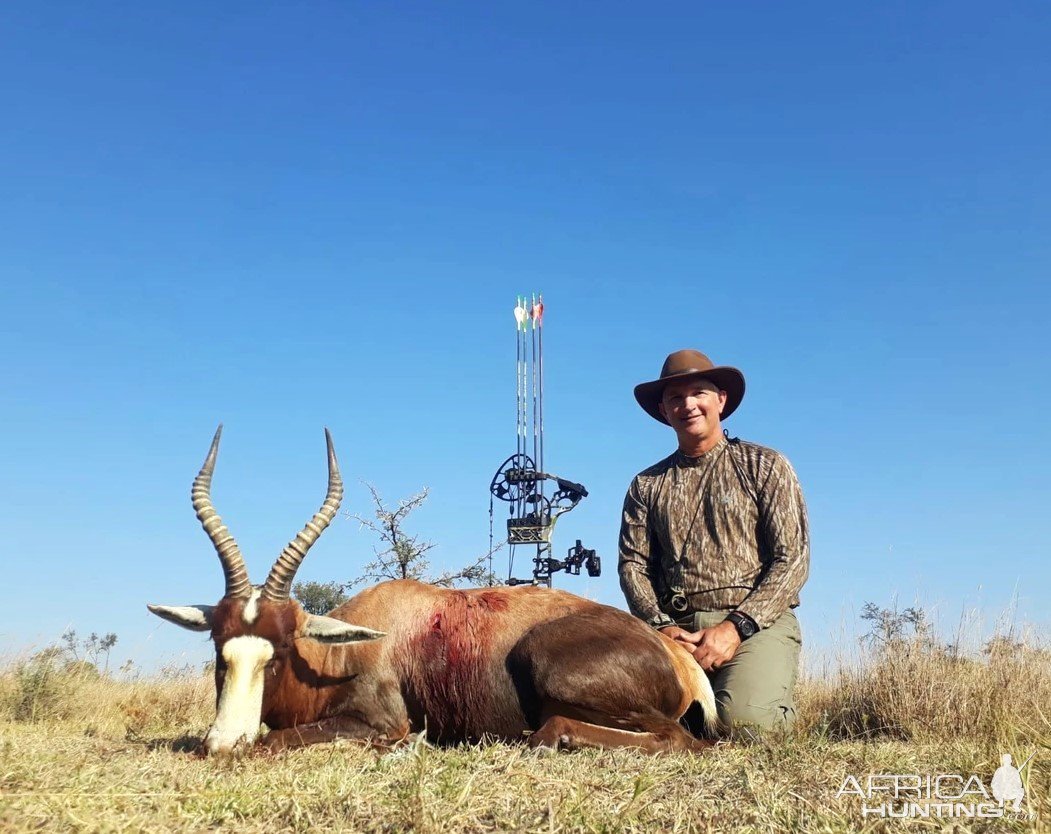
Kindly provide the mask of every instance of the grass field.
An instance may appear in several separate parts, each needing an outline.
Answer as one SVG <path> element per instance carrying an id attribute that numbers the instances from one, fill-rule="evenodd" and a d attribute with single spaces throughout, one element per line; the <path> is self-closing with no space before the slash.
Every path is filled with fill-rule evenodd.
<path id="1" fill-rule="evenodd" d="M 1051 831 L 1051 654 L 1005 639 L 977 657 L 965 658 L 922 640 L 899 640 L 801 682 L 798 692 L 800 719 L 793 737 L 741 740 L 706 755 L 648 757 L 629 751 L 544 754 L 516 745 L 496 744 L 440 749 L 414 743 L 386 756 L 348 743 L 321 745 L 275 755 L 249 754 L 230 759 L 203 759 L 195 755 L 196 743 L 212 717 L 212 679 L 186 673 L 145 680 L 112 680 L 83 665 L 65 668 L 54 657 L 11 663 L 0 677 L 0 831 L 197 831 L 220 828 L 251 830 L 634 832 L 679 831 Z M 862 815 L 862 797 L 837 794 L 848 775 L 863 781 L 868 774 L 976 774 L 987 789 L 1005 751 L 1019 764 L 1036 753 L 1022 773 L 1028 791 L 1022 814 L 1004 819 L 955 818 L 885 819 Z"/>

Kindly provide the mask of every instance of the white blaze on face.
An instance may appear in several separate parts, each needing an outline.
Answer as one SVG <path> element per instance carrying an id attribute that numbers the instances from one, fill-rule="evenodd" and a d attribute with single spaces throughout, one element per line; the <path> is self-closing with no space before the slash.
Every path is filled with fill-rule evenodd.
<path id="1" fill-rule="evenodd" d="M 259 588 L 253 588 L 250 596 L 243 609 L 242 616 L 243 621 L 248 625 L 254 624 L 258 616 L 258 603 L 261 596 L 261 592 Z"/>
<path id="2" fill-rule="evenodd" d="M 264 682 L 264 672 L 266 664 L 273 656 L 273 645 L 267 640 L 253 636 L 243 636 L 230 639 L 223 645 L 222 656 L 228 666 L 218 704 L 216 720 L 205 736 L 204 745 L 209 753 L 231 750 L 239 742 L 253 743 L 259 733 Z"/>

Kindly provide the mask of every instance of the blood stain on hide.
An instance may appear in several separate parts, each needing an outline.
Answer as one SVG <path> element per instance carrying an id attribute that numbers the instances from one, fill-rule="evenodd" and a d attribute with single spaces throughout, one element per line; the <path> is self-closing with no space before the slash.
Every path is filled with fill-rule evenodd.
<path id="1" fill-rule="evenodd" d="M 506 598 L 499 591 L 468 594 L 458 590 L 444 597 L 419 631 L 410 638 L 412 645 L 406 656 L 415 659 L 405 670 L 410 699 L 416 702 L 425 717 L 430 733 L 439 740 L 456 740 L 477 737 L 483 730 L 489 708 L 493 657 L 490 649 L 494 630 L 499 627 L 499 615 L 509 607 Z"/>

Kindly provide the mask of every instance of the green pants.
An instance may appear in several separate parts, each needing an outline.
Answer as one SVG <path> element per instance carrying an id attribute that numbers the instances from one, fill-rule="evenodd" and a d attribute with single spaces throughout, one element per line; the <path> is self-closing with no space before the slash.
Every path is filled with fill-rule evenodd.
<path id="1" fill-rule="evenodd" d="M 727 726 L 748 725 L 762 729 L 789 729 L 795 718 L 793 695 L 802 640 L 798 620 L 790 608 L 768 628 L 762 630 L 742 643 L 731 660 L 709 674 L 715 693 L 720 717 Z M 724 620 L 728 612 L 697 612 L 678 622 L 681 627 L 693 632 L 716 625 Z"/>

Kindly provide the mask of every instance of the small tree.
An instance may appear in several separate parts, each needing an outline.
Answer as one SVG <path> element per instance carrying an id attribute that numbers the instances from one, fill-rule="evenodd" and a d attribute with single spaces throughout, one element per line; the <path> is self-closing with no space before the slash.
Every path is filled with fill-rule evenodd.
<path id="1" fill-rule="evenodd" d="M 87 639 L 79 640 L 74 629 L 69 629 L 61 636 L 64 643 L 63 650 L 68 653 L 71 658 L 71 664 L 84 668 L 89 666 L 104 674 L 108 674 L 110 654 L 118 639 L 116 634 L 111 632 L 101 637 L 93 631 Z M 101 661 L 103 668 L 98 669 Z"/>
<path id="2" fill-rule="evenodd" d="M 859 617 L 870 624 L 868 633 L 861 638 L 881 652 L 894 652 L 914 648 L 926 651 L 940 649 L 933 635 L 933 628 L 923 608 L 909 607 L 901 611 L 896 608 L 883 608 L 872 602 L 866 602 Z"/>
<path id="3" fill-rule="evenodd" d="M 323 615 L 336 608 L 348 599 L 344 586 L 334 581 L 328 582 L 299 582 L 294 585 L 293 590 L 295 596 L 305 611 L 310 614 Z"/>
<path id="4" fill-rule="evenodd" d="M 366 564 L 360 577 L 340 587 L 340 591 L 361 583 L 408 578 L 446 587 L 462 582 L 493 585 L 498 583 L 488 566 L 491 553 L 484 554 L 462 568 L 433 576 L 427 555 L 435 546 L 433 542 L 422 540 L 419 535 L 409 534 L 404 528 L 407 517 L 423 504 L 429 493 L 428 487 L 406 499 L 399 500 L 396 508 L 389 508 L 373 484 L 367 484 L 374 506 L 373 518 L 352 514 L 347 515 L 380 538 L 380 545 L 374 548 L 374 559 Z M 501 544 L 493 552 L 500 550 Z"/>
<path id="5" fill-rule="evenodd" d="M 367 582 L 410 578 L 424 581 L 430 564 L 425 555 L 436 545 L 428 541 L 422 541 L 418 535 L 410 535 L 403 528 L 405 519 L 424 503 L 429 493 L 428 487 L 406 499 L 399 500 L 396 509 L 389 509 L 373 484 L 365 484 L 370 492 L 374 506 L 374 519 L 355 514 L 348 514 L 350 518 L 379 537 L 381 545 L 374 547 L 374 559 L 365 565 L 362 576 L 351 582 L 350 586 Z"/>

